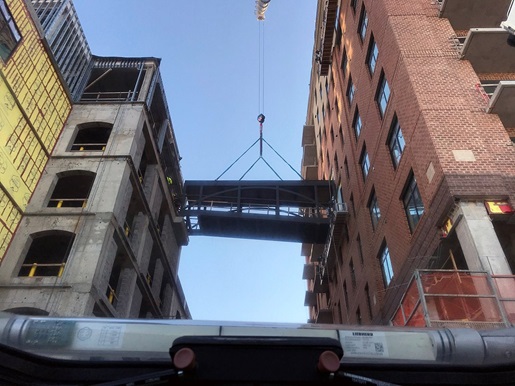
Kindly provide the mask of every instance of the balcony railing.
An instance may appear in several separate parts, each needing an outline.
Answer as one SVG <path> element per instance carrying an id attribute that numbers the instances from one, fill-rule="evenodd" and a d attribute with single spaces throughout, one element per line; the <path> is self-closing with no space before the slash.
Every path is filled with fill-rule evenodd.
<path id="1" fill-rule="evenodd" d="M 48 207 L 57 207 L 55 208 L 70 207 L 83 208 L 86 206 L 87 202 L 87 198 L 71 198 L 67 199 L 63 198 L 51 198 L 49 201 Z"/>
<path id="2" fill-rule="evenodd" d="M 27 264 L 23 264 L 21 269 L 20 276 L 35 277 L 50 276 L 54 276 L 61 277 L 64 270 L 65 263 L 31 263 Z"/>
<path id="3" fill-rule="evenodd" d="M 107 145 L 107 143 L 74 143 L 71 148 L 71 151 L 105 151 L 105 149 Z"/>
<path id="4" fill-rule="evenodd" d="M 446 270 L 417 270 L 414 275 L 404 295 L 396 312 L 391 320 L 391 324 L 396 326 L 431 327 L 469 327 L 478 329 L 507 327 L 515 323 L 515 276 L 510 275 L 504 276 L 491 275 L 487 272 Z"/>

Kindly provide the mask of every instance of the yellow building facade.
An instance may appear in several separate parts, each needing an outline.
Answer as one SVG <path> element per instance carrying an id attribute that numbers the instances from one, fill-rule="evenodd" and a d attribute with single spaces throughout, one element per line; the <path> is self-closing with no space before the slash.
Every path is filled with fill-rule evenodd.
<path id="1" fill-rule="evenodd" d="M 50 50 L 43 40 L 43 34 L 33 18 L 31 7 L 22 0 L 0 0 L 0 258 L 3 258 L 30 198 L 38 182 L 71 110 L 71 100 L 52 60 Z"/>

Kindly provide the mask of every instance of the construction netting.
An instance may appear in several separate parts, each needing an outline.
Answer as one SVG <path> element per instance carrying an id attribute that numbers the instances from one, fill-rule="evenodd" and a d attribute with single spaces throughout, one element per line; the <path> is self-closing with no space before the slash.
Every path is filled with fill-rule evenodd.
<path id="1" fill-rule="evenodd" d="M 415 274 L 392 320 L 392 324 L 396 326 L 404 326 L 433 327 L 446 325 L 465 326 L 477 328 L 501 327 L 515 321 L 515 276 L 498 276 L 494 277 L 485 272 L 455 271 L 436 271 L 418 270 Z"/>

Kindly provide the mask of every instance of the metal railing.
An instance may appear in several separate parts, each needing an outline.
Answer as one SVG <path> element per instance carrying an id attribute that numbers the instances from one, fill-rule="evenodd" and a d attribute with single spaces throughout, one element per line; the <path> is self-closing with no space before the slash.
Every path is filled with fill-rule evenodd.
<path id="1" fill-rule="evenodd" d="M 71 198 L 67 199 L 63 198 L 51 198 L 49 201 L 48 207 L 57 207 L 55 208 L 69 207 L 84 208 L 87 204 L 87 198 Z"/>
<path id="2" fill-rule="evenodd" d="M 498 276 L 484 271 L 443 270 L 416 270 L 414 275 L 391 321 L 392 325 L 399 326 L 428 327 L 458 327 L 456 326 L 478 328 L 508 327 L 515 322 L 515 276 L 511 275 Z"/>
<path id="3" fill-rule="evenodd" d="M 110 304 L 114 305 L 114 302 L 118 300 L 116 293 L 116 291 L 112 288 L 110 284 L 108 284 L 107 292 L 106 295 Z"/>
<path id="4" fill-rule="evenodd" d="M 87 101 L 103 102 L 101 101 L 110 102 L 130 102 L 136 100 L 138 93 L 134 91 L 130 90 L 129 91 L 119 92 L 86 92 L 82 94 L 80 101 L 89 102 Z"/>
<path id="5" fill-rule="evenodd" d="M 71 151 L 105 151 L 105 149 L 107 145 L 107 143 L 74 143 L 71 148 Z"/>
<path id="6" fill-rule="evenodd" d="M 22 264 L 22 268 L 28 269 L 27 275 L 19 275 L 22 276 L 32 277 L 41 276 L 54 276 L 61 277 L 65 267 L 65 263 L 31 263 L 29 264 Z M 53 271 L 56 271 L 56 274 L 52 274 Z"/>

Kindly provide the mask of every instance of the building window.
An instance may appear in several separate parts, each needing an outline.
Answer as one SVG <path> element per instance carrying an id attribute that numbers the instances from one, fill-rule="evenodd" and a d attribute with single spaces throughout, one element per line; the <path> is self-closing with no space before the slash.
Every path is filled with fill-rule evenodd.
<path id="1" fill-rule="evenodd" d="M 358 139 L 361 132 L 362 126 L 362 121 L 360 117 L 359 110 L 356 106 L 356 108 L 352 124 L 353 129 L 355 134 L 356 140 Z"/>
<path id="2" fill-rule="evenodd" d="M 0 0 L 0 56 L 4 62 L 7 61 L 11 54 L 14 50 L 21 39 L 20 33 L 6 4 L 5 0 Z"/>
<path id="3" fill-rule="evenodd" d="M 334 142 L 335 136 L 333 127 L 331 124 L 330 133 L 331 139 L 331 143 L 334 144 Z"/>
<path id="4" fill-rule="evenodd" d="M 349 270 L 351 278 L 352 287 L 355 288 L 356 286 L 356 277 L 355 270 L 352 258 L 351 259 L 349 265 Z"/>
<path id="5" fill-rule="evenodd" d="M 65 207 L 70 207 L 81 208 L 85 207 L 95 178 L 95 173 L 87 171 L 74 171 L 62 175 L 58 175 L 58 180 L 47 206 L 60 208 Z"/>
<path id="6" fill-rule="evenodd" d="M 376 95 L 376 100 L 380 111 L 381 117 L 383 117 L 385 113 L 389 99 L 390 95 L 390 90 L 384 72 L 381 72 L 381 76 L 380 78 Z"/>
<path id="7" fill-rule="evenodd" d="M 73 151 L 104 151 L 111 133 L 112 125 L 107 123 L 97 122 L 88 123 L 79 125 L 70 150 Z"/>
<path id="8" fill-rule="evenodd" d="M 368 282 L 365 287 L 365 292 L 367 304 L 368 311 L 370 320 L 372 320 L 373 316 L 371 301 L 370 292 Z"/>
<path id="9" fill-rule="evenodd" d="M 329 95 L 329 84 L 327 80 L 327 78 L 325 84 L 326 95 Z"/>
<path id="10" fill-rule="evenodd" d="M 399 164 L 405 145 L 405 141 L 397 117 L 395 116 L 392 123 L 392 126 L 388 142 L 391 156 L 395 169 Z"/>
<path id="11" fill-rule="evenodd" d="M 346 95 L 348 99 L 349 107 L 352 103 L 354 98 L 355 91 L 355 87 L 353 83 L 352 78 L 353 77 L 349 76 L 349 80 L 346 92 Z"/>
<path id="12" fill-rule="evenodd" d="M 390 283 L 394 275 L 393 268 L 388 247 L 385 243 L 381 251 L 380 257 L 383 276 L 385 287 L 387 287 Z"/>
<path id="13" fill-rule="evenodd" d="M 365 40 L 368 24 L 368 16 L 365 8 L 363 4 L 362 9 L 358 26 L 358 32 L 362 42 Z"/>
<path id="14" fill-rule="evenodd" d="M 74 233 L 63 231 L 50 231 L 32 235 L 32 242 L 18 274 L 18 276 L 33 277 L 51 276 L 58 277 L 62 276 L 64 269 L 75 235 Z"/>
<path id="15" fill-rule="evenodd" d="M 363 175 L 363 179 L 366 180 L 367 177 L 369 172 L 370 166 L 370 162 L 369 157 L 365 146 L 360 157 L 360 163 Z"/>
<path id="16" fill-rule="evenodd" d="M 343 75 L 344 78 L 347 70 L 348 59 L 346 51 L 346 49 L 344 48 L 341 61 L 341 67 Z"/>
<path id="17" fill-rule="evenodd" d="M 345 174 L 347 179 L 351 178 L 350 177 L 348 165 L 348 162 L 346 158 L 345 157 L 344 164 Z"/>
<path id="18" fill-rule="evenodd" d="M 377 200 L 377 196 L 376 195 L 375 190 L 373 190 L 369 202 L 369 209 L 372 225 L 374 230 L 375 230 L 381 216 L 380 211 Z"/>
<path id="19" fill-rule="evenodd" d="M 364 265 L 364 260 L 362 246 L 360 235 L 358 233 L 357 240 L 358 253 L 360 260 L 361 264 Z"/>
<path id="20" fill-rule="evenodd" d="M 403 195 L 403 201 L 411 232 L 413 232 L 416 227 L 418 223 L 420 218 L 424 212 L 424 207 L 415 177 L 411 173 L 407 186 Z"/>
<path id="21" fill-rule="evenodd" d="M 350 201 L 352 213 L 355 216 L 356 215 L 354 201 L 353 194 L 351 194 L 350 199 Z"/>
<path id="22" fill-rule="evenodd" d="M 351 0 L 350 5 L 353 12 L 355 13 L 356 11 L 357 4 L 357 0 Z"/>
<path id="23" fill-rule="evenodd" d="M 335 169 L 335 175 L 339 175 L 339 166 L 338 157 L 336 153 L 335 152 L 333 164 Z"/>
<path id="24" fill-rule="evenodd" d="M 356 320 L 358 325 L 361 325 L 362 323 L 362 318 L 359 306 L 356 311 Z"/>
<path id="25" fill-rule="evenodd" d="M 346 282 L 344 282 L 343 286 L 343 290 L 344 294 L 345 304 L 347 311 L 349 310 L 349 303 L 348 292 Z"/>
<path id="26" fill-rule="evenodd" d="M 338 133 L 340 141 L 340 144 L 343 150 L 344 143 L 344 139 L 342 125 L 340 124 Z"/>
<path id="27" fill-rule="evenodd" d="M 326 119 L 325 118 L 325 107 L 326 106 L 322 105 L 322 118 Z"/>
<path id="28" fill-rule="evenodd" d="M 370 41 L 367 53 L 366 62 L 370 72 L 372 74 L 374 73 L 377 61 L 378 53 L 378 47 L 374 39 L 374 35 L 371 35 Z"/>

